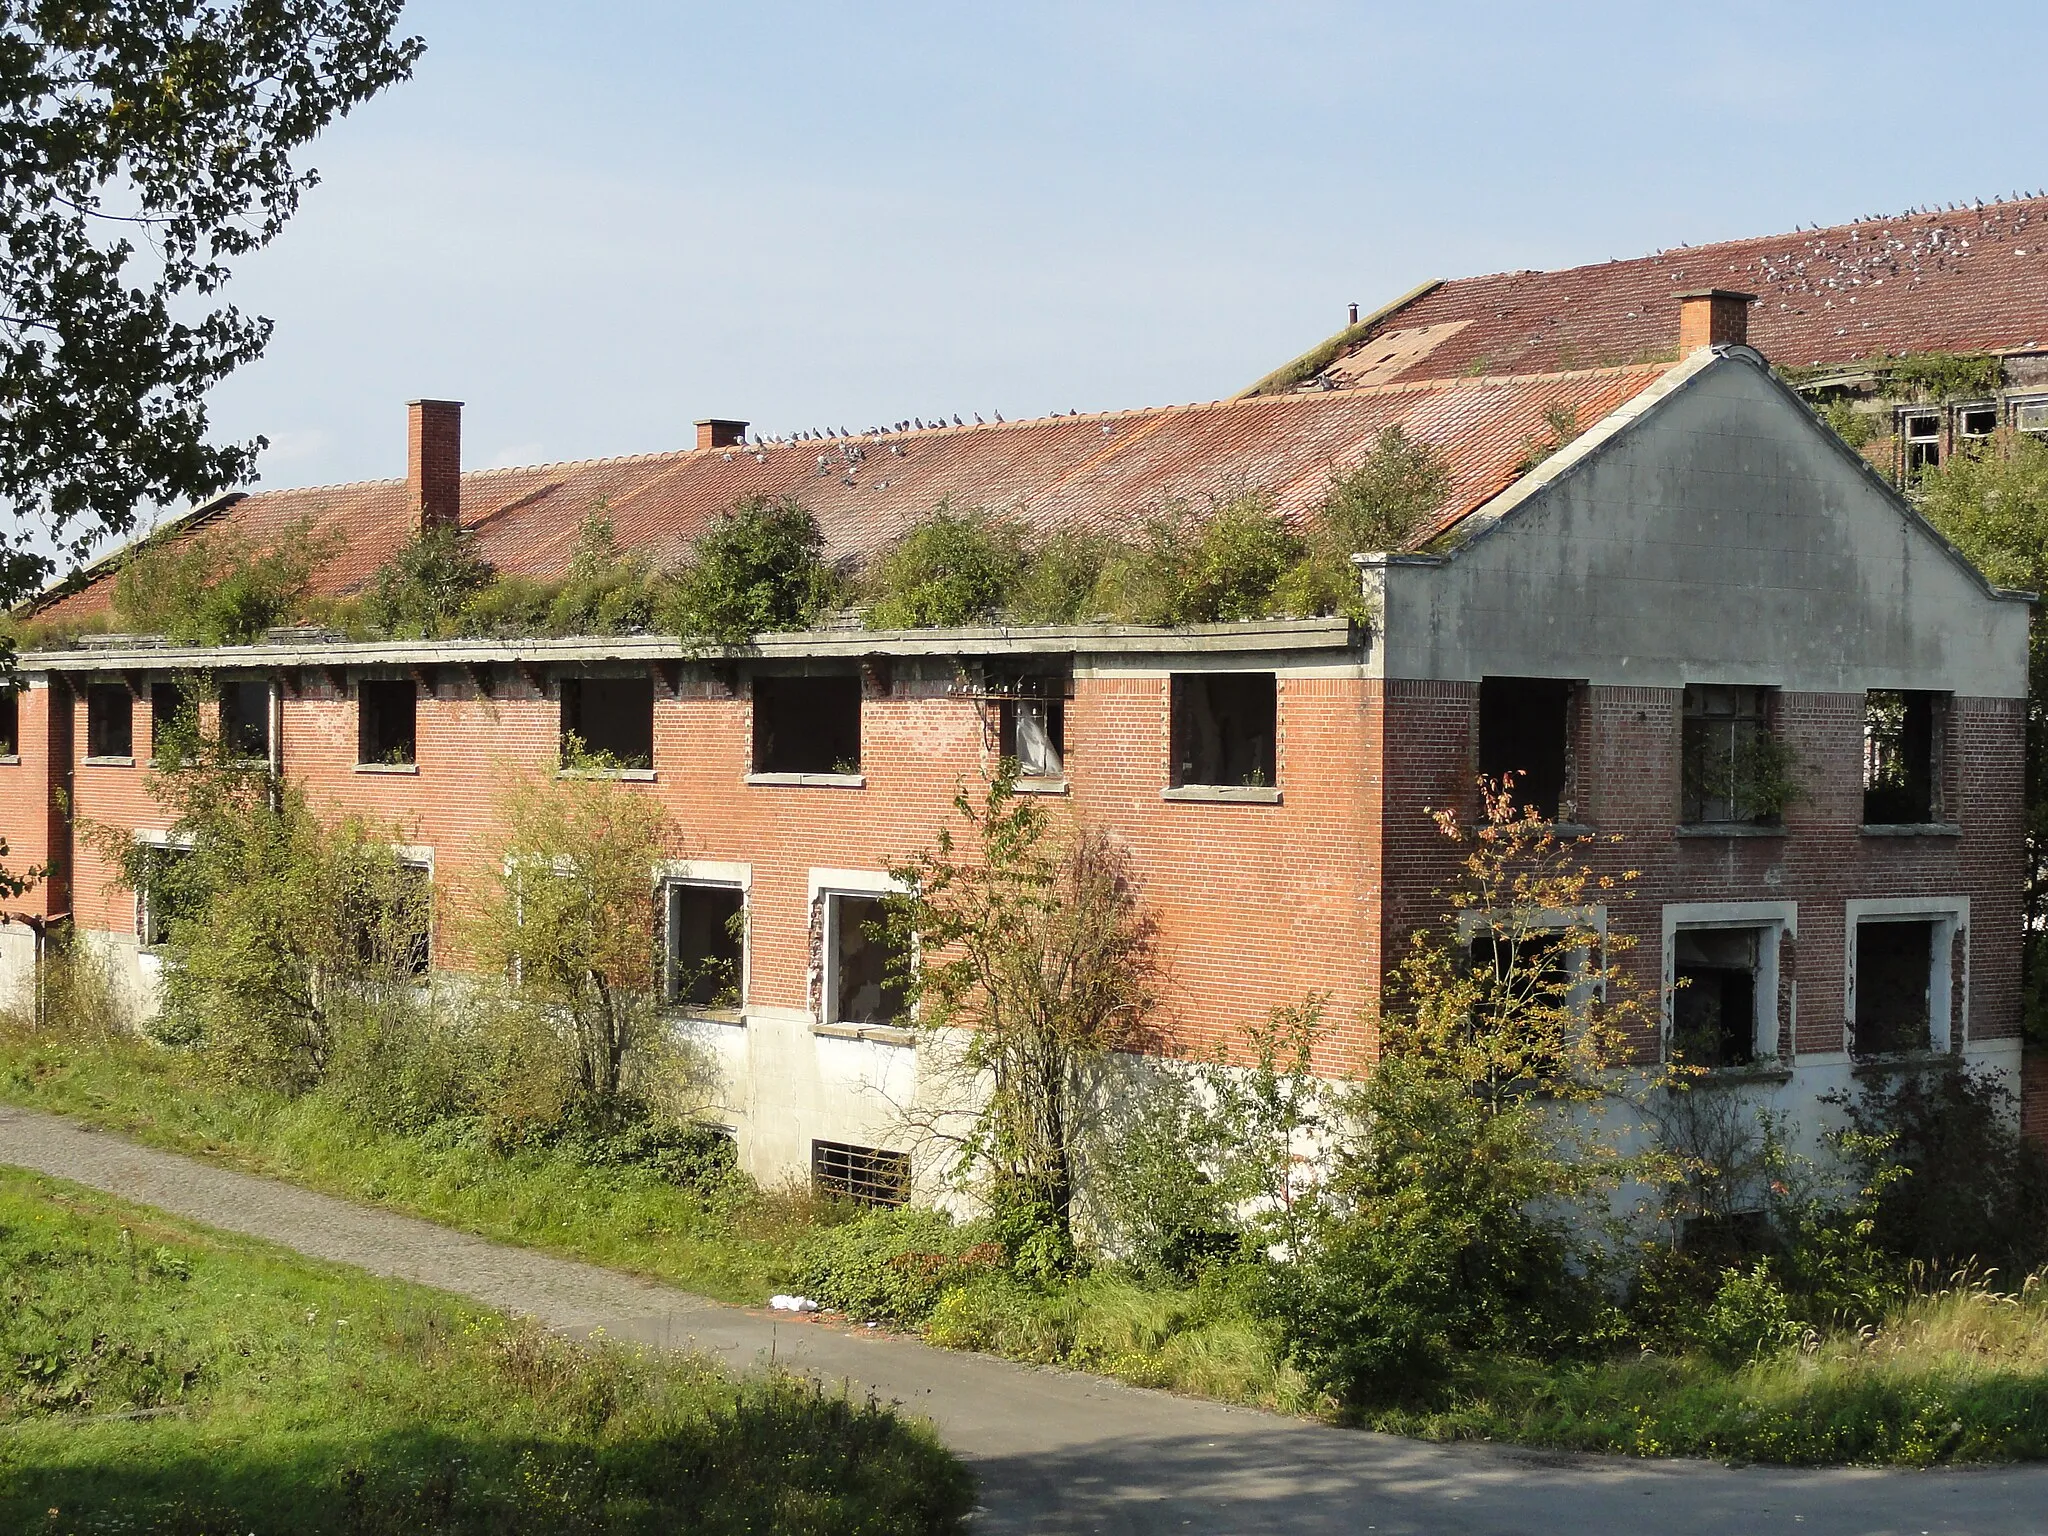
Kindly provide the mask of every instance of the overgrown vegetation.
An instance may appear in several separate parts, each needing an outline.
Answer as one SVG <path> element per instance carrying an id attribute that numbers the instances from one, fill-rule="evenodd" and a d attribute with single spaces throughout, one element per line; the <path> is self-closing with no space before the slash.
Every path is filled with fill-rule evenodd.
<path id="1" fill-rule="evenodd" d="M 824 537 L 814 516 L 794 500 L 747 499 L 717 519 L 695 545 L 691 560 L 678 575 L 661 611 L 663 626 L 691 641 L 738 646 L 757 634 L 808 629 L 841 598 L 842 578 L 824 558 Z"/>
<path id="2" fill-rule="evenodd" d="M 288 528 L 261 547 L 251 544 L 228 524 L 184 536 L 143 540 L 122 560 L 113 580 L 114 621 L 126 632 L 164 635 L 175 643 L 197 646 L 250 644 L 262 640 L 268 629 L 285 624 L 305 612 L 314 571 L 337 554 L 347 541 L 339 530 L 317 531 L 309 519 Z"/>
<path id="3" fill-rule="evenodd" d="M 956 1529 L 970 1502 L 969 1478 L 929 1435 L 876 1405 L 851 1402 L 773 1375 L 736 1383 L 701 1358 L 579 1345 L 436 1293 L 282 1255 L 269 1248 L 18 1173 L 0 1175 L 0 1524 L 22 1531 L 277 1531 L 350 1533 L 631 1531 L 933 1533 Z"/>

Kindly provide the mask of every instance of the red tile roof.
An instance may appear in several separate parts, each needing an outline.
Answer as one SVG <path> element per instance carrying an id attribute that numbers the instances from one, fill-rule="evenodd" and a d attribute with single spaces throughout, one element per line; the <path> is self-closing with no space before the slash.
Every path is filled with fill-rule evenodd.
<path id="1" fill-rule="evenodd" d="M 602 504 L 623 547 L 648 550 L 660 563 L 678 559 L 717 514 L 749 495 L 793 496 L 818 516 L 831 557 L 866 560 L 941 501 L 1012 513 L 1034 527 L 1130 530 L 1163 506 L 1183 500 L 1199 505 L 1252 490 L 1267 492 L 1292 517 L 1315 506 L 1332 476 L 1358 466 L 1384 429 L 1394 425 L 1442 450 L 1453 480 L 1444 512 L 1426 538 L 1491 499 L 1517 478 L 1531 445 L 1552 439 L 1544 414 L 1562 406 L 1588 427 L 1662 377 L 1660 365 L 1523 378 L 1472 378 L 899 433 L 468 472 L 462 476 L 462 519 L 483 555 L 502 571 L 546 578 L 564 573 L 584 517 Z M 316 575 L 316 591 L 341 596 L 359 588 L 412 530 L 404 480 L 259 492 L 197 522 L 230 527 L 259 548 L 302 519 L 341 531 L 347 546 Z M 111 599 L 110 560 L 88 587 L 45 605 L 43 617 L 79 619 L 104 611 Z"/>
<path id="2" fill-rule="evenodd" d="M 1679 328 L 1675 294 L 1713 286 L 1757 294 L 1749 319 L 1749 343 L 1781 366 L 1848 363 L 1876 355 L 1939 351 L 2006 353 L 2048 350 L 2048 197 L 2035 197 L 1665 251 L 1650 256 L 1548 272 L 1527 271 L 1443 281 L 1363 327 L 1367 335 L 1338 349 L 1328 374 L 1338 384 L 1453 378 L 1470 372 L 1531 373 L 1673 356 Z"/>

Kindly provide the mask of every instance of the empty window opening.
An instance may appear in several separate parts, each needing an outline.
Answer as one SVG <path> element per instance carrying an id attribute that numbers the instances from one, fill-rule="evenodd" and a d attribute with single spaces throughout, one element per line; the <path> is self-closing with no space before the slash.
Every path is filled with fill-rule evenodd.
<path id="1" fill-rule="evenodd" d="M 667 888 L 665 935 L 668 1001 L 679 1007 L 735 1010 L 741 1007 L 745 925 L 744 895 L 740 887 L 673 882 Z"/>
<path id="2" fill-rule="evenodd" d="M 196 866 L 189 848 L 153 843 L 145 848 L 141 883 L 137 893 L 137 938 L 143 948 L 157 949 L 170 941 L 174 923 L 194 917 L 200 906 Z"/>
<path id="3" fill-rule="evenodd" d="M 1869 825 L 1929 823 L 1937 819 L 1940 707 L 1944 696 L 1924 691 L 1879 690 L 1866 693 L 1863 822 Z"/>
<path id="4" fill-rule="evenodd" d="M 380 971 L 421 978 L 431 969 L 432 941 L 433 875 L 431 864 L 415 859 L 400 860 L 394 884 L 386 889 L 360 888 L 347 899 L 357 962 Z"/>
<path id="5" fill-rule="evenodd" d="M 133 697 L 126 685 L 94 684 L 87 689 L 87 757 L 92 758 L 120 759 L 132 757 Z"/>
<path id="6" fill-rule="evenodd" d="M 812 1174 L 814 1191 L 821 1196 L 841 1198 L 876 1207 L 897 1207 L 908 1203 L 911 1181 L 911 1157 L 906 1153 L 814 1139 L 812 1146 Z"/>
<path id="7" fill-rule="evenodd" d="M 1906 478 L 1915 481 L 1926 470 L 1938 467 L 1941 457 L 1939 415 L 1928 413 L 1905 416 L 1902 422 Z"/>
<path id="8" fill-rule="evenodd" d="M 2013 411 L 2014 426 L 2019 432 L 2031 435 L 2048 435 L 2048 400 L 2037 399 L 2014 403 Z"/>
<path id="9" fill-rule="evenodd" d="M 830 1022 L 860 1025 L 886 1025 L 900 1020 L 905 1012 L 901 952 L 887 930 L 885 902 L 878 896 L 834 894 L 829 897 L 827 941 L 830 964 L 827 982 Z"/>
<path id="10" fill-rule="evenodd" d="M 1516 807 L 1534 806 L 1540 816 L 1554 820 L 1559 816 L 1569 770 L 1569 717 L 1574 684 L 1553 679 L 1501 677 L 1481 680 L 1479 773 L 1491 780 L 1514 775 L 1513 794 Z"/>
<path id="11" fill-rule="evenodd" d="M 0 684 L 0 757 L 18 756 L 20 749 L 19 720 L 19 693 L 14 687 Z"/>
<path id="12" fill-rule="evenodd" d="M 417 686 L 410 680 L 366 681 L 358 683 L 359 763 L 369 765 L 409 765 L 417 762 Z"/>
<path id="13" fill-rule="evenodd" d="M 1758 928 L 1680 929 L 1674 934 L 1672 1020 L 1673 1059 L 1687 1066 L 1713 1069 L 1751 1065 L 1757 1056 L 1760 963 L 1764 947 L 1764 930 Z"/>
<path id="14" fill-rule="evenodd" d="M 1000 756 L 1016 763 L 1020 778 L 1060 779 L 1065 777 L 1065 702 L 1057 697 L 1024 696 L 1000 702 Z"/>
<path id="15" fill-rule="evenodd" d="M 152 756 L 162 757 L 167 743 L 177 731 L 193 729 L 193 705 L 187 690 L 178 683 L 157 678 L 149 684 Z"/>
<path id="16" fill-rule="evenodd" d="M 760 773 L 851 774 L 860 772 L 862 684 L 858 675 L 811 677 L 756 677 L 753 681 L 753 768 Z"/>
<path id="17" fill-rule="evenodd" d="M 1172 677 L 1172 731 L 1175 786 L 1272 786 L 1276 785 L 1277 681 L 1274 673 L 1194 673 Z"/>
<path id="18" fill-rule="evenodd" d="M 561 684 L 561 731 L 565 763 L 572 754 L 572 744 L 620 769 L 645 770 L 653 767 L 653 682 L 651 676 L 609 678 L 565 678 Z"/>
<path id="19" fill-rule="evenodd" d="M 1772 690 L 1756 687 L 1688 685 L 1684 693 L 1682 736 L 1682 812 L 1685 823 L 1702 825 L 1775 821 L 1785 796 L 1780 764 L 1768 723 Z"/>
<path id="20" fill-rule="evenodd" d="M 1995 405 L 1964 407 L 1958 414 L 1958 437 L 1966 442 L 1980 443 L 1990 439 L 1995 434 L 1998 423 L 1998 413 Z"/>
<path id="21" fill-rule="evenodd" d="M 223 748 L 231 757 L 251 761 L 269 761 L 271 741 L 271 689 L 266 681 L 236 681 L 222 684 L 220 690 L 220 737 Z"/>
<path id="22" fill-rule="evenodd" d="M 1931 920 L 1860 921 L 1856 928 L 1855 996 L 1852 1046 L 1857 1055 L 1877 1055 L 1928 1049 L 1931 1043 L 1934 943 L 1942 926 Z"/>

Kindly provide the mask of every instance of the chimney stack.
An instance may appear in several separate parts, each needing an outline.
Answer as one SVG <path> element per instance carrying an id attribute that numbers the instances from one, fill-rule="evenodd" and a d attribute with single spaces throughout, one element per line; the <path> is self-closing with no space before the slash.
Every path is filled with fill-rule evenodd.
<path id="1" fill-rule="evenodd" d="M 424 534 L 438 528 L 460 529 L 461 421 L 462 401 L 421 399 L 408 402 L 408 501 L 417 518 L 417 532 Z"/>
<path id="2" fill-rule="evenodd" d="M 1723 345 L 1747 345 L 1747 307 L 1755 301 L 1755 295 L 1727 289 L 1712 288 L 1679 293 L 1679 353 L 1682 358 L 1704 347 Z"/>
<path id="3" fill-rule="evenodd" d="M 696 446 L 698 450 L 725 448 L 739 446 L 744 440 L 749 423 L 742 420 L 706 418 L 694 421 L 697 431 Z"/>

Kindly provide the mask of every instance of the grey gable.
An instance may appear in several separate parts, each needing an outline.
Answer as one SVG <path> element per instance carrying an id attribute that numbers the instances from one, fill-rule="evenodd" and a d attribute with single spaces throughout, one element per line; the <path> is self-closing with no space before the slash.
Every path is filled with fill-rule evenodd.
<path id="1" fill-rule="evenodd" d="M 1731 347 L 1699 354 L 1469 518 L 1467 540 L 1446 557 L 1376 561 L 1366 571 L 1383 613 L 1376 667 L 1390 677 L 1474 680 L 1485 675 L 1558 676 L 1605 684 L 1674 687 L 1690 682 L 1752 683 L 1820 693 L 1919 687 L 1994 698 L 2026 695 L 2028 597 L 1998 591 L 1778 381 L 1753 351 Z"/>

